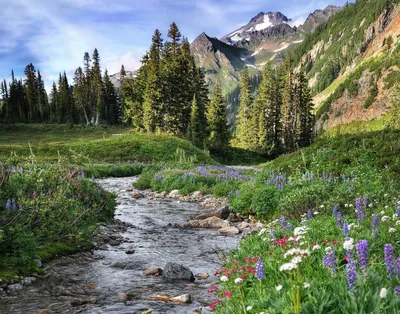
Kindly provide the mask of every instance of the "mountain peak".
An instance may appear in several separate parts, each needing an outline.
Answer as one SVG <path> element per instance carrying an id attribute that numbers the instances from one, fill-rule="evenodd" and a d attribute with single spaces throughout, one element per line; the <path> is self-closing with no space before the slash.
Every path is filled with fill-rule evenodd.
<path id="1" fill-rule="evenodd" d="M 280 12 L 260 12 L 254 17 L 250 20 L 249 24 L 260 24 L 262 23 L 271 24 L 271 26 L 289 22 L 290 21 L 285 15 Z"/>
<path id="2" fill-rule="evenodd" d="M 330 5 L 325 8 L 325 9 L 321 10 L 321 9 L 316 10 L 312 13 L 310 13 L 308 17 L 304 23 L 301 27 L 302 30 L 308 32 L 313 30 L 316 26 L 325 21 L 326 21 L 333 15 L 339 11 L 343 9 L 343 7 L 342 7 Z"/>
<path id="3" fill-rule="evenodd" d="M 215 50 L 215 48 L 210 37 L 204 32 L 203 32 L 191 43 L 192 48 L 196 49 L 203 50 L 211 52 Z"/>

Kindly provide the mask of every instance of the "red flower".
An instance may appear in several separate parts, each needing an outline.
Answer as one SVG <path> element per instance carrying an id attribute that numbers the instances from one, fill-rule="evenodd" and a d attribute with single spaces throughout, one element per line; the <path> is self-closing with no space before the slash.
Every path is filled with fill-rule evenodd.
<path id="1" fill-rule="evenodd" d="M 317 245 L 314 241 L 312 244 L 312 248 L 313 247 Z"/>
<path id="2" fill-rule="evenodd" d="M 229 298 L 233 297 L 232 296 L 232 294 L 228 291 L 224 291 L 224 294 Z"/>
<path id="3" fill-rule="evenodd" d="M 326 239 L 324 239 L 323 242 L 326 243 L 329 241 Z"/>
<path id="4" fill-rule="evenodd" d="M 348 257 L 346 256 L 344 256 L 343 259 L 344 260 L 348 261 Z"/>

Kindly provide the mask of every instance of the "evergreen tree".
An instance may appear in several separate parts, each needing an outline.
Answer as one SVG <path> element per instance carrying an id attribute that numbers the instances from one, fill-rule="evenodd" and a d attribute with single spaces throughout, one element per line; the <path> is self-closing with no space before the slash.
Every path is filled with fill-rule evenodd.
<path id="1" fill-rule="evenodd" d="M 104 114 L 109 125 L 117 124 L 119 121 L 119 114 L 120 110 L 117 106 L 117 98 L 115 89 L 109 77 L 108 72 L 109 71 L 105 70 L 103 92 L 105 113 Z"/>
<path id="2" fill-rule="evenodd" d="M 102 95 L 103 85 L 100 66 L 100 59 L 99 54 L 97 49 L 95 47 L 92 57 L 91 81 L 93 99 L 95 102 L 95 107 L 94 124 L 97 125 L 100 123 L 101 115 L 104 111 L 104 107 Z"/>
<path id="3" fill-rule="evenodd" d="M 126 72 L 123 64 L 121 67 L 120 74 L 121 81 L 126 75 Z"/>
<path id="4" fill-rule="evenodd" d="M 256 137 L 258 141 L 257 144 L 257 152 L 261 154 L 266 154 L 273 155 L 276 151 L 278 145 L 277 145 L 275 137 L 276 131 L 276 123 L 278 114 L 276 104 L 276 88 L 277 80 L 275 76 L 270 63 L 267 63 L 264 67 L 262 73 L 262 80 L 259 86 L 258 93 L 254 108 L 254 116 L 258 116 L 258 125 L 252 124 L 256 126 L 257 132 Z"/>
<path id="5" fill-rule="evenodd" d="M 24 73 L 26 77 L 24 84 L 25 86 L 25 94 L 27 110 L 27 114 L 28 122 L 39 122 L 39 114 L 37 106 L 38 102 L 38 84 L 36 71 L 31 62 L 25 68 Z"/>
<path id="6" fill-rule="evenodd" d="M 37 89 L 38 87 L 37 94 L 37 103 L 39 117 L 39 121 L 41 122 L 45 122 L 49 120 L 49 104 L 47 95 L 40 71 L 38 69 L 37 76 L 37 80 L 38 84 Z"/>
<path id="7" fill-rule="evenodd" d="M 55 82 L 53 82 L 52 89 L 50 95 L 50 122 L 55 123 L 56 123 L 60 122 L 61 118 L 59 103 L 58 93 L 57 86 Z"/>
<path id="8" fill-rule="evenodd" d="M 162 41 L 160 30 L 156 30 L 153 36 L 149 57 L 146 85 L 145 91 L 143 97 L 143 123 L 144 127 L 147 132 L 154 132 L 162 127 L 161 124 L 161 114 L 163 107 L 163 93 L 161 81 L 160 68 L 160 57 L 162 50 Z"/>
<path id="9" fill-rule="evenodd" d="M 227 123 L 227 118 L 226 105 L 222 96 L 222 90 L 218 82 L 214 87 L 211 95 L 210 102 L 207 109 L 206 115 L 207 119 L 208 131 L 209 135 L 208 140 L 208 147 L 212 150 L 217 151 L 225 148 L 229 143 L 229 137 L 230 139 L 229 131 Z"/>
<path id="10" fill-rule="evenodd" d="M 88 103 L 87 92 L 86 88 L 87 88 L 86 80 L 85 75 L 81 67 L 78 67 L 75 72 L 74 81 L 74 95 L 73 93 L 75 103 L 77 108 L 81 108 L 80 109 L 83 114 L 84 121 L 82 121 L 82 117 L 80 120 L 88 125 L 90 122 L 89 113 L 90 115 L 90 104 Z"/>
<path id="11" fill-rule="evenodd" d="M 200 148 L 204 147 L 205 133 L 201 119 L 200 109 L 195 95 L 192 102 L 191 109 L 190 125 L 189 130 L 189 137 L 192 143 L 196 146 Z"/>
<path id="12" fill-rule="evenodd" d="M 236 116 L 235 146 L 245 149 L 250 149 L 254 147 L 254 129 L 252 117 L 252 101 L 251 88 L 247 66 L 245 66 L 242 73 L 240 84 L 240 100 L 238 112 Z"/>
<path id="13" fill-rule="evenodd" d="M 296 143 L 297 136 L 296 135 L 297 113 L 295 106 L 294 97 L 294 77 L 292 67 L 292 62 L 291 57 L 289 54 L 286 59 L 282 68 L 283 73 L 283 77 L 282 79 L 283 83 L 282 100 L 282 134 L 284 146 L 285 150 L 289 152 L 294 150 Z"/>

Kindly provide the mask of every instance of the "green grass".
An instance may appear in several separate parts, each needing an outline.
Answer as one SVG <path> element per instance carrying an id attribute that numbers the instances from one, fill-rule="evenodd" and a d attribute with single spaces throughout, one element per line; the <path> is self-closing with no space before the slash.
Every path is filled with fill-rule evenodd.
<path id="1" fill-rule="evenodd" d="M 14 126 L 1 126 L 0 133 L 0 160 L 9 157 L 11 152 L 15 152 L 19 156 L 28 157 L 32 151 L 37 160 L 48 161 L 56 161 L 60 156 L 78 155 L 85 159 L 98 163 L 123 163 L 142 162 L 146 163 L 175 161 L 177 149 L 183 149 L 187 156 L 192 156 L 198 164 L 215 163 L 210 157 L 187 141 L 170 135 L 163 135 L 130 133 L 129 129 L 123 128 L 90 128 L 75 126 L 70 128 L 64 125 L 16 125 Z"/>
<path id="2" fill-rule="evenodd" d="M 87 249 L 92 246 L 90 239 L 97 230 L 98 224 L 107 221 L 113 217 L 115 206 L 114 194 L 107 192 L 90 180 L 84 178 L 81 169 L 62 161 L 52 164 L 45 164 L 39 163 L 32 159 L 27 163 L 23 162 L 14 156 L 8 159 L 4 163 L 0 162 L 0 281 L 5 282 L 11 282 L 16 280 L 20 277 L 35 272 L 41 273 L 34 259 L 46 262 L 58 256 Z"/>

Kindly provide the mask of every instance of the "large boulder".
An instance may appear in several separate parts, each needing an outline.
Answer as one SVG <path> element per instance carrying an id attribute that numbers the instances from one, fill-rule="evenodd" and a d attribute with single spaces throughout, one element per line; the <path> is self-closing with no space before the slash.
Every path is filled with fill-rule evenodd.
<path id="1" fill-rule="evenodd" d="M 222 228 L 229 227 L 229 222 L 217 217 L 213 216 L 202 220 L 190 220 L 185 226 L 189 228 Z"/>
<path id="2" fill-rule="evenodd" d="M 186 280 L 192 281 L 196 280 L 192 272 L 189 268 L 179 264 L 170 262 L 168 263 L 167 263 L 162 272 L 163 273 L 163 277 L 170 280 Z"/>

